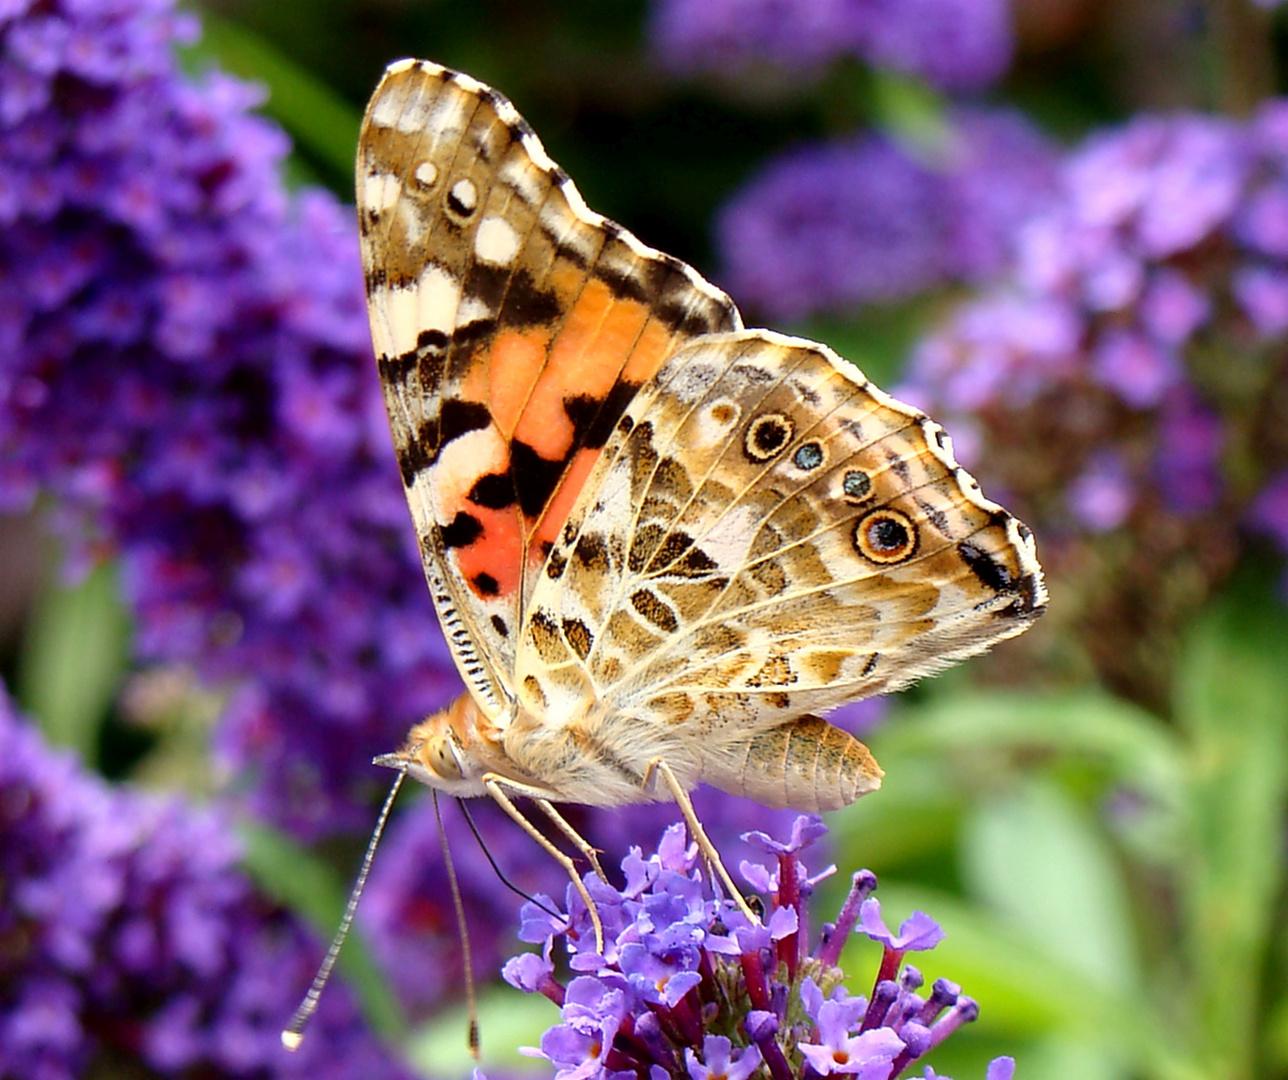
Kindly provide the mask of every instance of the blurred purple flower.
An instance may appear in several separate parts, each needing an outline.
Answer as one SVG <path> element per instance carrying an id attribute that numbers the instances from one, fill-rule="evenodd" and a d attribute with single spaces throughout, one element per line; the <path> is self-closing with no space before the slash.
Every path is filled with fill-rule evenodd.
<path id="1" fill-rule="evenodd" d="M 683 825 L 669 827 L 656 853 L 646 857 L 637 847 L 621 864 L 626 884 L 620 891 L 586 876 L 607 934 L 604 955 L 597 954 L 590 918 L 576 891 L 568 887 L 566 915 L 545 895 L 525 907 L 526 939 L 543 945 L 542 955 L 523 954 L 506 963 L 504 977 L 522 990 L 542 993 L 561 1007 L 561 1020 L 542 1039 L 540 1053 L 556 1066 L 556 1080 L 606 1080 L 629 1075 L 745 1078 L 761 1066 L 775 1080 L 841 1073 L 872 1080 L 893 1080 L 978 1013 L 977 1005 L 948 980 L 937 980 L 929 997 L 918 993 L 923 978 L 915 968 L 902 966 L 902 949 L 932 947 L 943 934 L 928 916 L 917 912 L 895 937 L 885 927 L 870 895 L 877 881 L 867 870 L 854 875 L 853 888 L 835 925 L 826 927 L 819 945 L 810 953 L 803 928 L 812 879 L 798 857 L 822 833 L 819 818 L 800 818 L 785 843 L 762 836 L 755 843 L 777 855 L 763 927 L 755 927 L 732 900 L 711 898 L 703 879 L 696 845 L 685 847 Z M 866 934 L 886 944 L 871 999 L 848 994 L 836 963 L 861 910 Z M 575 976 L 565 987 L 555 979 L 548 959 L 557 941 L 567 950 Z M 995 1061 L 989 1077 L 1008 1075 Z"/>
<path id="2" fill-rule="evenodd" d="M 716 0 L 654 0 L 650 31 L 654 52 L 666 67 L 683 74 L 711 69 L 735 74 L 759 62 L 770 62 L 794 69 L 816 68 L 843 56 L 917 76 L 946 90 L 976 90 L 995 82 L 1008 68 L 1013 48 L 1008 0 Z"/>
<path id="3" fill-rule="evenodd" d="M 332 986 L 317 1015 L 312 1037 L 296 1056 L 284 1051 L 278 1035 L 317 963 L 319 945 L 301 924 L 259 895 L 237 867 L 238 843 L 222 816 L 188 808 L 176 801 L 115 789 L 81 771 L 70 755 L 51 751 L 0 695 L 0 939 L 7 943 L 0 961 L 0 1055 L 5 1075 L 57 1080 L 86 1075 L 92 1061 L 111 1060 L 114 1068 L 160 1076 L 251 1077 L 405 1077 L 409 1075 L 373 1041 L 343 986 Z"/>
<path id="4" fill-rule="evenodd" d="M 119 549 L 126 593 L 136 613 L 136 649 L 148 661 L 194 666 L 207 678 L 237 688 L 216 737 L 221 759 L 257 811 L 306 835 L 367 825 L 372 792 L 371 755 L 399 743 L 408 721 L 444 703 L 460 687 L 421 578 L 371 362 L 352 214 L 319 190 L 288 194 L 279 173 L 289 140 L 250 111 L 262 94 L 218 73 L 194 82 L 179 71 L 173 49 L 197 36 L 197 23 L 166 0 L 127 0 L 101 5 L 53 0 L 0 17 L 0 266 L 0 412 L 0 506 L 20 507 L 42 489 L 54 496 L 74 564 Z"/>
<path id="5" fill-rule="evenodd" d="M 905 391 L 954 426 L 953 413 L 1006 432 L 1013 443 L 1035 424 L 1027 410 L 1045 405 L 1047 421 L 1033 434 L 1045 437 L 1028 459 L 1013 451 L 1004 481 L 1039 505 L 1062 492 L 1076 523 L 1091 533 L 1124 525 L 1138 508 L 1195 519 L 1233 496 L 1221 476 L 1221 456 L 1243 408 L 1222 397 L 1232 357 L 1238 359 L 1243 398 L 1261 398 L 1272 411 L 1284 373 L 1276 351 L 1288 324 L 1288 103 L 1272 100 L 1250 122 L 1196 115 L 1146 116 L 1092 137 L 1070 154 L 1061 171 L 1058 196 L 1023 222 L 1017 232 L 1016 258 L 1003 285 L 958 310 L 945 326 L 920 343 Z M 1269 455 L 1257 465 L 1268 473 L 1285 466 L 1274 440 L 1258 439 Z M 1266 415 L 1256 422 L 1274 428 L 1288 418 Z M 1225 520 L 1236 522 L 1242 512 L 1235 506 Z"/>
<path id="6" fill-rule="evenodd" d="M 951 114 L 952 130 L 938 153 L 917 155 L 889 138 L 868 135 L 845 142 L 801 147 L 772 160 L 726 204 L 717 223 L 717 239 L 725 269 L 725 284 L 739 300 L 775 318 L 798 318 L 817 311 L 899 299 L 953 282 L 983 279 L 1002 266 L 1008 253 L 1008 237 L 1054 186 L 1055 150 L 1016 113 L 960 109 Z"/>

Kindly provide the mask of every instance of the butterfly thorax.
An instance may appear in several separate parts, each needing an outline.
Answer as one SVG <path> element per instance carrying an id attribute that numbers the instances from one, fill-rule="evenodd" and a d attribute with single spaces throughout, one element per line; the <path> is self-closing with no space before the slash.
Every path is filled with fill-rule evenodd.
<path id="1" fill-rule="evenodd" d="M 473 797 L 488 794 L 484 781 L 488 776 L 503 778 L 512 789 L 562 802 L 612 806 L 668 798 L 664 790 L 646 781 L 649 761 L 655 757 L 674 758 L 686 789 L 697 783 L 697 770 L 670 746 L 651 740 L 607 734 L 615 719 L 599 711 L 555 724 L 550 717 L 527 714 L 517 703 L 498 721 L 490 717 L 467 691 L 447 708 L 414 725 L 402 750 L 377 759 L 378 763 L 405 769 L 413 779 L 456 797 Z M 622 749 L 623 756 L 605 752 L 607 743 Z"/>

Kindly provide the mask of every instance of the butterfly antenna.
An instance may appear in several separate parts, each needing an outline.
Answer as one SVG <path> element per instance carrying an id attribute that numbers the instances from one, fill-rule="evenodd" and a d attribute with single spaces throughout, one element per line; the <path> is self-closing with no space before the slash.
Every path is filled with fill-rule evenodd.
<path id="1" fill-rule="evenodd" d="M 487 846 L 464 800 L 458 800 L 459 806 L 474 837 L 497 877 L 504 886 L 512 892 L 533 904 L 553 918 L 558 919 L 562 916 L 513 883 L 506 877 Z"/>
<path id="2" fill-rule="evenodd" d="M 453 899 L 462 949 L 463 971 L 469 1022 L 468 1035 L 468 1045 L 471 1056 L 477 1061 L 480 1056 L 480 1043 L 476 991 L 472 970 L 472 958 L 466 918 L 460 889 L 441 813 L 437 790 L 432 790 L 432 798 L 445 866 Z"/>
<path id="3" fill-rule="evenodd" d="M 297 1050 L 303 1041 L 303 1032 L 317 1008 L 323 990 L 328 981 L 343 944 L 347 937 L 361 896 L 367 880 L 375 853 L 397 794 L 406 776 L 404 768 L 398 772 L 383 805 L 365 852 L 357 878 L 352 889 L 335 935 L 305 997 L 281 1035 L 282 1044 L 290 1051 Z"/>

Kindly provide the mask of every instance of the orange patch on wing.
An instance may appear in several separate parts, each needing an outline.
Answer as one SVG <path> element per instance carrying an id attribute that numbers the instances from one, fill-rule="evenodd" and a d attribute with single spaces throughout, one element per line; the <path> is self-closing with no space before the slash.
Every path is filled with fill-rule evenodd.
<path id="1" fill-rule="evenodd" d="M 521 581 L 523 544 L 520 512 L 515 508 L 496 510 L 474 507 L 470 511 L 483 524 L 483 533 L 472 543 L 454 551 L 458 567 L 473 593 L 483 599 L 513 596 L 516 592 Z M 480 590 L 475 580 L 479 574 L 487 574 L 496 584 L 495 592 Z"/>
<path id="2" fill-rule="evenodd" d="M 546 542 L 554 543 L 570 513 L 581 490 L 603 449 L 582 448 L 574 457 L 547 505 L 530 543 L 529 554 L 543 561 L 545 556 L 541 551 L 541 545 Z"/>
<path id="3" fill-rule="evenodd" d="M 595 388 L 587 391 L 597 397 L 604 397 L 616 382 L 634 351 L 650 316 L 648 308 L 636 302 L 619 300 L 610 309 L 590 350 L 585 355 L 588 362 L 594 365 L 593 371 L 587 371 L 587 375 L 595 378 Z"/>
<path id="4" fill-rule="evenodd" d="M 581 290 L 560 331 L 552 343 L 550 354 L 550 366 L 557 370 L 567 370 L 577 363 L 598 332 L 614 301 L 611 291 L 603 282 L 592 279 Z"/>
<path id="5" fill-rule="evenodd" d="M 658 371 L 669 354 L 673 351 L 674 345 L 672 334 L 662 323 L 655 319 L 650 319 L 636 341 L 621 375 L 624 381 L 640 384 L 644 383 Z"/>
<path id="6" fill-rule="evenodd" d="M 497 334 L 489 354 L 490 375 L 489 402 L 494 421 L 507 439 L 512 437 L 529 401 L 529 397 L 547 359 L 551 344 L 549 332 L 543 328 L 531 328 L 524 330 L 506 329 Z"/>
<path id="7" fill-rule="evenodd" d="M 567 456 L 575 433 L 564 408 L 564 402 L 577 396 L 598 400 L 606 398 L 631 354 L 649 317 L 648 309 L 633 301 L 614 300 L 606 284 L 591 280 L 581 294 L 564 327 L 552 344 L 549 363 L 534 387 L 514 436 L 531 446 L 545 459 L 555 461 Z"/>

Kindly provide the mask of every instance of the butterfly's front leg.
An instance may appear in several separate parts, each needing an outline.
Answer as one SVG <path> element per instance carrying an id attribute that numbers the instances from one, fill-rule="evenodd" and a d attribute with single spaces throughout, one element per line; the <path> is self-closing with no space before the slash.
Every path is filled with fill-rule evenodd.
<path id="1" fill-rule="evenodd" d="M 505 789 L 533 799 L 590 860 L 598 875 L 605 878 L 593 848 L 551 805 L 543 789 L 528 786 L 496 773 L 486 773 L 480 779 L 489 794 L 507 814 L 563 867 L 586 906 L 595 932 L 597 953 L 603 954 L 605 946 L 603 926 L 598 910 L 578 872 L 573 859 L 557 847 L 534 826 L 516 807 Z"/>
<path id="2" fill-rule="evenodd" d="M 646 770 L 643 783 L 646 791 L 651 791 L 655 782 L 655 775 L 661 777 L 670 791 L 703 855 L 728 892 L 749 920 L 758 924 L 759 919 L 747 903 L 739 889 L 735 885 L 697 815 L 691 799 L 671 767 L 663 758 L 657 757 L 650 761 Z"/>

